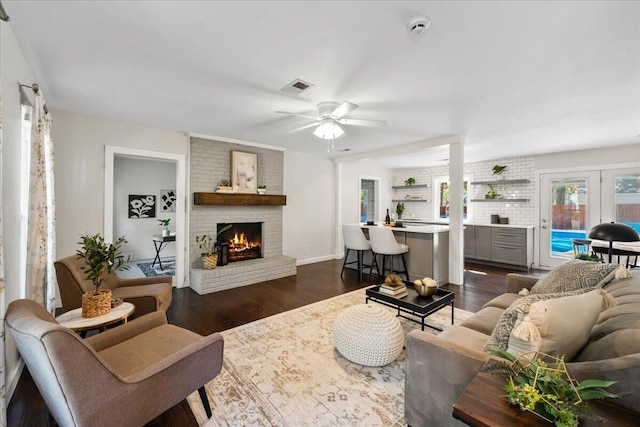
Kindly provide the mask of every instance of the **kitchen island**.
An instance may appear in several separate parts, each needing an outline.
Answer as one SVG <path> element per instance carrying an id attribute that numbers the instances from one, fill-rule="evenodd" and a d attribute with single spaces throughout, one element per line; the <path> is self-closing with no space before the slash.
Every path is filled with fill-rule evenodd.
<path id="1" fill-rule="evenodd" d="M 431 277 L 440 285 L 448 284 L 449 252 L 449 227 L 445 225 L 421 224 L 412 224 L 401 227 L 390 227 L 398 242 L 409 246 L 409 251 L 406 257 L 410 281 L 427 277 Z M 404 271 L 399 257 L 394 257 L 394 271 Z M 372 265 L 372 253 L 365 253 L 363 259 L 364 265 Z M 381 224 L 371 226 L 360 224 L 368 240 L 368 228 L 385 226 Z M 355 261 L 357 254 L 352 250 L 347 261 Z M 368 266 L 364 271 L 368 273 Z M 378 260 L 381 265 L 381 256 Z"/>

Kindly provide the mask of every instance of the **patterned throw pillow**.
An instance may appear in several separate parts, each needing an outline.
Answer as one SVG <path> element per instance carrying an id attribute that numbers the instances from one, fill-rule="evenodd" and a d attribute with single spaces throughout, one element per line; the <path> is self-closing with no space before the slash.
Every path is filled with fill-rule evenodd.
<path id="1" fill-rule="evenodd" d="M 601 263 L 578 260 L 572 260 L 552 270 L 545 276 L 536 282 L 536 284 L 530 289 L 531 294 L 542 294 L 564 292 L 572 291 L 577 289 L 601 287 L 613 279 L 618 265 L 616 264 Z"/>
<path id="2" fill-rule="evenodd" d="M 501 315 L 485 347 L 485 351 L 491 351 L 491 347 L 499 347 L 507 351 L 509 342 L 509 338 L 516 324 L 519 314 L 521 319 L 529 312 L 531 305 L 535 302 L 564 297 L 568 296 L 577 295 L 591 291 L 594 288 L 583 288 L 567 292 L 539 294 L 532 294 L 518 299 L 511 304 Z"/>

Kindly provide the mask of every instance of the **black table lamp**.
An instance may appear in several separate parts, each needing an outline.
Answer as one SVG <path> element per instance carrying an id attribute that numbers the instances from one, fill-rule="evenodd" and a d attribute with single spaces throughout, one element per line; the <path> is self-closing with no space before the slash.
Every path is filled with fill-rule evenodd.
<path id="1" fill-rule="evenodd" d="M 608 257 L 608 262 L 612 263 L 613 247 L 613 241 L 624 242 L 640 241 L 640 237 L 636 231 L 631 227 L 624 224 L 610 222 L 612 223 L 602 223 L 593 227 L 590 231 L 588 237 L 592 239 L 607 241 L 609 242 Z"/>

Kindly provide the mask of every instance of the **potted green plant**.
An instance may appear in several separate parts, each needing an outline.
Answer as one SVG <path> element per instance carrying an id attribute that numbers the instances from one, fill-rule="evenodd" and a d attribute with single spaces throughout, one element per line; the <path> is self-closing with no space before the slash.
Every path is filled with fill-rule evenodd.
<path id="1" fill-rule="evenodd" d="M 403 203 L 399 203 L 396 205 L 396 209 L 397 219 L 401 219 L 405 208 Z"/>
<path id="2" fill-rule="evenodd" d="M 506 165 L 499 165 L 497 164 L 493 166 L 492 171 L 493 175 L 497 175 L 500 179 L 504 179 L 504 175 L 503 174 L 508 170 L 508 166 Z"/>
<path id="3" fill-rule="evenodd" d="M 258 194 L 262 195 L 266 194 L 267 185 L 259 185 L 257 188 L 257 190 Z"/>
<path id="4" fill-rule="evenodd" d="M 233 226 L 230 224 L 221 229 L 215 236 L 204 234 L 206 235 L 198 236 L 196 238 L 196 242 L 199 243 L 199 247 L 202 251 L 201 253 L 203 269 L 212 269 L 216 268 L 217 264 L 218 256 L 218 248 L 217 239 L 220 234 L 230 229 Z"/>
<path id="5" fill-rule="evenodd" d="M 170 235 L 169 226 L 171 219 L 172 218 L 168 218 L 164 219 L 158 219 L 158 223 L 165 228 L 162 231 L 162 236 L 165 237 L 169 236 Z"/>
<path id="6" fill-rule="evenodd" d="M 586 261 L 597 262 L 601 263 L 605 261 L 598 256 L 599 255 L 591 254 L 580 254 L 575 257 L 575 259 L 577 259 Z"/>
<path id="7" fill-rule="evenodd" d="M 126 264 L 130 259 L 130 256 L 126 257 L 122 254 L 121 247 L 127 242 L 124 236 L 121 237 L 114 243 L 107 244 L 102 235 L 99 233 L 94 235 L 84 234 L 79 243 L 82 247 L 75 252 L 78 258 L 84 260 L 84 264 L 81 268 L 85 273 L 87 280 L 91 280 L 95 288 L 93 292 L 88 292 L 82 295 L 82 317 L 96 317 L 108 313 L 111 308 L 111 290 L 98 290 L 106 277 L 112 273 L 121 269 L 125 270 L 129 268 Z"/>
<path id="8" fill-rule="evenodd" d="M 404 181 L 405 185 L 407 186 L 411 186 L 415 184 L 415 179 L 411 177 L 410 177 Z"/>
<path id="9" fill-rule="evenodd" d="M 503 389 L 506 393 L 506 401 L 512 405 L 519 406 L 522 411 L 530 411 L 553 423 L 558 427 L 578 427 L 580 417 L 593 417 L 586 401 L 595 399 L 616 398 L 621 396 L 604 390 L 616 382 L 590 379 L 579 382 L 571 377 L 565 365 L 564 356 L 556 357 L 541 353 L 526 353 L 517 358 L 499 346 L 491 349 L 492 358 L 483 369 L 493 374 L 507 377 L 507 381 Z"/>
<path id="10" fill-rule="evenodd" d="M 499 195 L 495 190 L 493 186 L 494 185 L 489 184 L 488 187 L 488 189 L 485 195 L 485 199 L 496 199 L 500 196 Z"/>

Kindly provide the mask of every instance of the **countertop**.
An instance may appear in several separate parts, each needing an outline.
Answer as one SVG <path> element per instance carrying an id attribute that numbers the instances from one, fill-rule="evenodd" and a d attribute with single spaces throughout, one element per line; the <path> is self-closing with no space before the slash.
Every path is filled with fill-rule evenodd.
<path id="1" fill-rule="evenodd" d="M 528 229 L 532 229 L 536 227 L 532 225 L 499 224 L 485 223 L 468 222 L 464 222 L 462 226 L 478 226 L 501 227 L 509 228 Z M 415 219 L 410 219 L 404 220 L 403 218 L 402 222 L 406 225 L 419 223 L 423 224 L 434 225 L 443 225 L 448 226 L 448 222 L 444 221 L 431 221 L 431 222 Z"/>
<path id="2" fill-rule="evenodd" d="M 393 231 L 400 232 L 416 233 L 429 234 L 433 234 L 445 232 L 449 231 L 448 225 L 426 224 L 416 224 L 410 225 L 406 223 L 403 227 L 390 227 Z M 364 228 L 376 227 L 380 227 L 384 226 L 381 222 L 374 226 L 369 226 L 365 224 L 359 223 L 357 224 Z"/>

